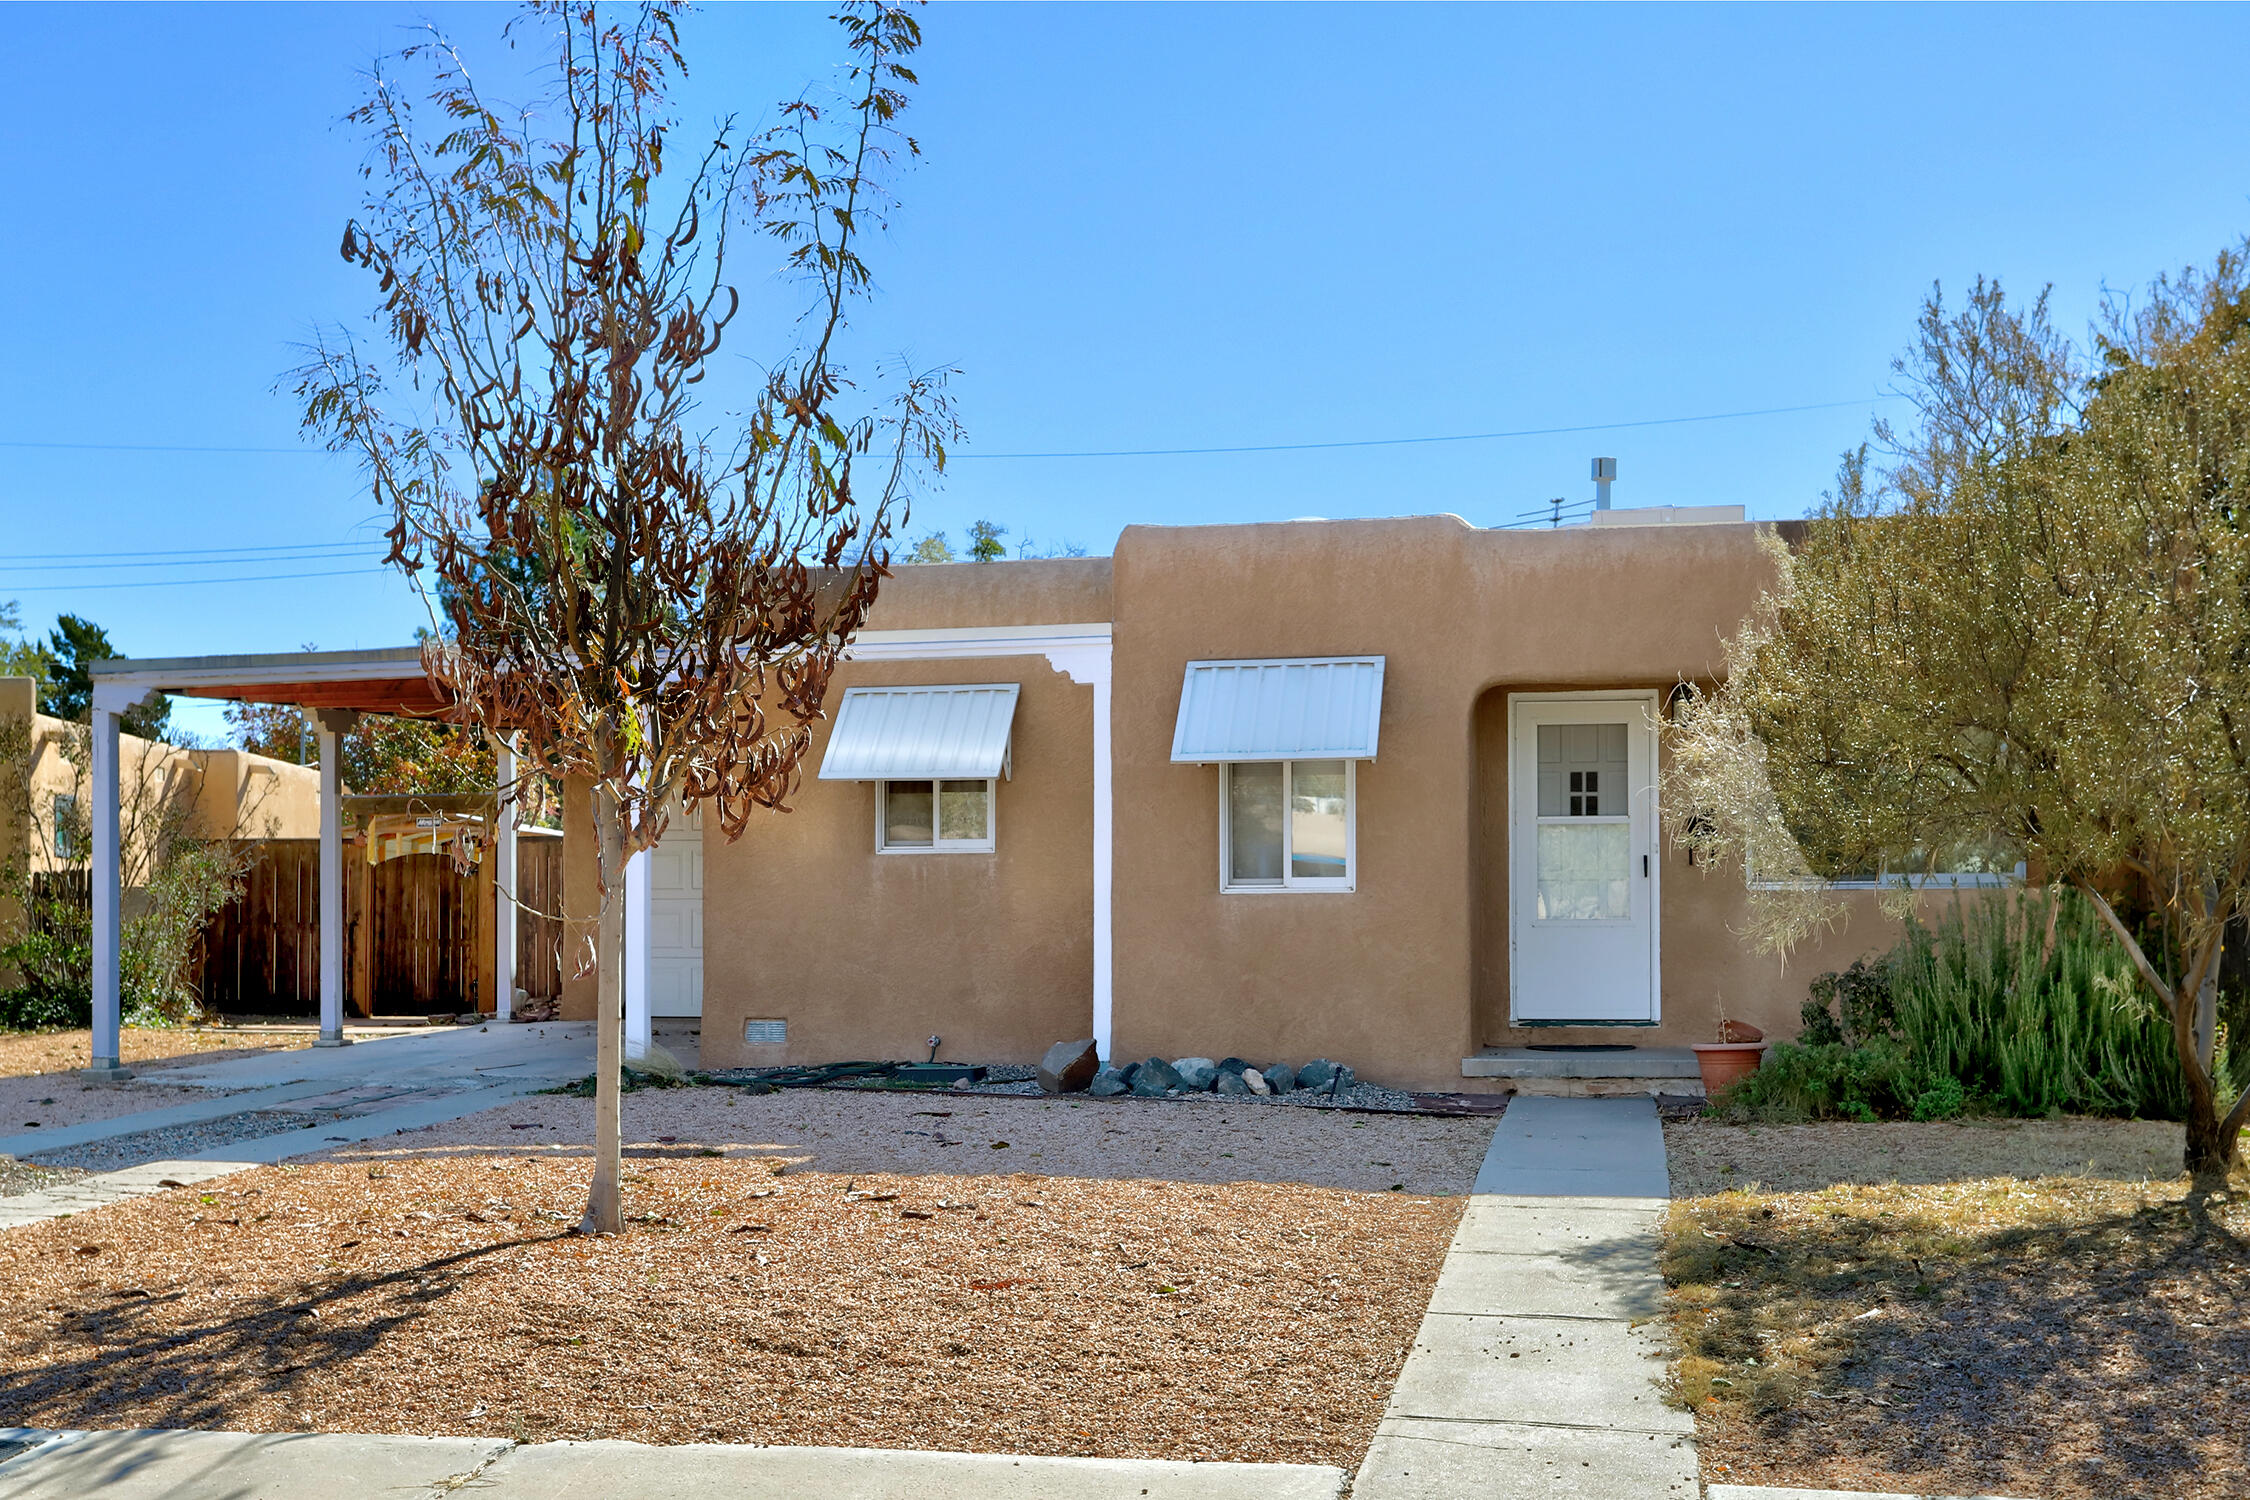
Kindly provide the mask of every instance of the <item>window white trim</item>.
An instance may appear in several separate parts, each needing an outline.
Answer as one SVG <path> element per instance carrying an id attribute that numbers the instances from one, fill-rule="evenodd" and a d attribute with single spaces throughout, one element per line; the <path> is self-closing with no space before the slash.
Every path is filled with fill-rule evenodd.
<path id="1" fill-rule="evenodd" d="M 1231 877 L 1232 864 L 1231 849 L 1230 783 L 1238 764 L 1266 764 L 1253 762 L 1221 763 L 1218 781 L 1219 855 L 1219 883 L 1222 894 L 1319 893 L 1350 893 L 1356 890 L 1356 760 L 1346 759 L 1345 823 L 1346 839 L 1345 874 L 1341 877 L 1306 877 L 1293 874 L 1292 826 L 1289 807 L 1293 792 L 1295 761 L 1283 761 L 1283 801 L 1281 879 L 1277 882 L 1236 882 Z M 1307 756 L 1304 760 L 1334 760 L 1333 756 Z"/>
<path id="2" fill-rule="evenodd" d="M 899 778 L 871 783 L 875 789 L 875 851 L 883 855 L 915 855 L 965 853 L 988 853 L 996 851 L 997 778 L 948 777 L 944 778 Z M 889 786 L 895 784 L 923 784 L 932 787 L 932 840 L 929 844 L 893 845 L 887 841 L 886 818 Z M 979 781 L 984 785 L 986 815 L 984 836 L 978 839 L 946 839 L 939 836 L 938 787 L 942 781 Z"/>

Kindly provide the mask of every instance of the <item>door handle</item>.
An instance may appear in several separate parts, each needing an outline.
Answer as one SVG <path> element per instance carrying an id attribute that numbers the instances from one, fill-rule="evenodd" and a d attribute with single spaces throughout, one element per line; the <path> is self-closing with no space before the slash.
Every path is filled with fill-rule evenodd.
<path id="1" fill-rule="evenodd" d="M 1643 860 L 1643 870 L 1644 878 L 1648 878 L 1650 874 L 1650 856 L 1644 853 Z"/>

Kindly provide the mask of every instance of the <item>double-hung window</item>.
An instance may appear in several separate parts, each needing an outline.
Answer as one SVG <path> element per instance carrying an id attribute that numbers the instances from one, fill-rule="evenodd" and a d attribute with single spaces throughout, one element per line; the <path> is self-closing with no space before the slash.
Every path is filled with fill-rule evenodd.
<path id="1" fill-rule="evenodd" d="M 819 774 L 822 779 L 874 783 L 875 849 L 880 854 L 991 852 L 995 850 L 996 787 L 1010 771 L 1012 723 L 1021 689 L 1016 683 L 852 687 L 843 692 Z"/>
<path id="2" fill-rule="evenodd" d="M 1171 757 L 1174 762 L 1219 765 L 1219 873 L 1222 892 L 1352 892 L 1356 881 L 1356 764 L 1377 756 L 1384 668 L 1382 656 L 1188 661 L 1186 665 Z"/>
<path id="3" fill-rule="evenodd" d="M 877 848 L 884 853 L 947 852 L 989 852 L 995 849 L 995 781 L 986 779 L 885 780 L 878 785 Z"/>
<path id="4" fill-rule="evenodd" d="M 1354 764 L 1344 759 L 1229 763 L 1223 768 L 1221 816 L 1222 888 L 1227 891 L 1288 890 L 1347 892 L 1354 888 Z"/>

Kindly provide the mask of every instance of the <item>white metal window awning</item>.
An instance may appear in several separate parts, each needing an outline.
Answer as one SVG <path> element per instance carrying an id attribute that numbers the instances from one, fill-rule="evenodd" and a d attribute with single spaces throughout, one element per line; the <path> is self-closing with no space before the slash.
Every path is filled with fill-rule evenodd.
<path id="1" fill-rule="evenodd" d="M 1321 759 L 1372 759 L 1376 756 L 1385 659 L 1380 656 L 1189 662 L 1186 668 L 1171 758 L 1174 762 L 1260 762 Z"/>
<path id="2" fill-rule="evenodd" d="M 1020 692 L 1020 683 L 897 687 L 853 687 L 843 693 L 817 778 L 858 781 L 962 779 L 992 779 L 1008 772 L 1013 715 Z"/>

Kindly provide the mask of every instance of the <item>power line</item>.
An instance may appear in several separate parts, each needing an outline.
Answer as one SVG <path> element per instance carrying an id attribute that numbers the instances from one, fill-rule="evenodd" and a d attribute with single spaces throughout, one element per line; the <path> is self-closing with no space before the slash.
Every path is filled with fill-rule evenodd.
<path id="1" fill-rule="evenodd" d="M 224 578 L 152 580 L 75 585 L 69 584 L 38 585 L 24 589 L 6 588 L 0 590 L 11 595 L 47 592 L 73 592 L 129 588 L 136 589 L 280 581 L 366 575 L 392 572 L 388 567 L 270 575 L 252 575 Z"/>
<path id="2" fill-rule="evenodd" d="M 1218 455 L 1437 444 L 1612 431 L 1738 419 L 1865 406 L 1900 398 L 1883 397 L 1654 419 L 1515 430 L 1392 438 L 1198 447 L 984 453 L 958 452 L 950 456 L 962 460 L 1021 460 Z M 326 449 L 207 445 L 168 445 L 51 441 L 0 440 L 0 449 L 168 453 L 328 455 Z"/>
<path id="3" fill-rule="evenodd" d="M 329 543 L 279 544 L 271 546 L 242 545 L 214 548 L 161 549 L 109 552 L 82 552 L 0 555 L 0 564 L 68 559 L 187 558 L 210 556 L 220 553 L 235 554 L 262 554 L 286 552 L 304 552 L 362 547 L 366 542 L 346 541 Z"/>
<path id="4" fill-rule="evenodd" d="M 192 558 L 167 558 L 137 561 L 58 563 L 6 566 L 8 573 L 45 573 L 182 567 L 186 568 L 312 561 L 364 560 L 367 554 L 365 547 L 349 552 L 309 552 L 304 554 Z"/>
<path id="5" fill-rule="evenodd" d="M 199 445 L 141 444 L 19 440 L 0 440 L 0 448 L 24 450 L 48 450 L 167 453 L 258 454 L 282 454 L 304 456 L 324 456 L 328 450 L 314 448 Z"/>
<path id="6" fill-rule="evenodd" d="M 1214 455 L 1303 451 L 1464 442 L 1612 431 L 1866 406 L 1899 398 L 1887 396 L 1857 400 L 1621 422 L 1432 436 L 1210 447 L 1118 450 L 988 453 L 959 452 L 949 456 L 956 459 L 1012 460 Z"/>

